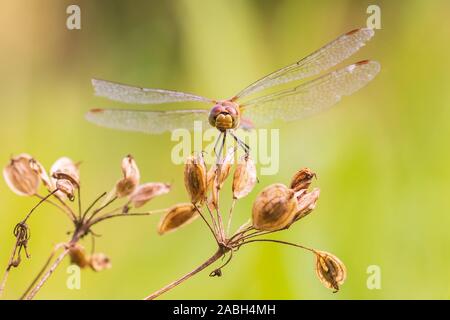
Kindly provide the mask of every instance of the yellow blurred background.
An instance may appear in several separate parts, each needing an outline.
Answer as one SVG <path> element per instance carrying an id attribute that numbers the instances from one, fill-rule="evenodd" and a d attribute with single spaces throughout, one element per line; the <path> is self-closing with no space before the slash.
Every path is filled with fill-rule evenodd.
<path id="1" fill-rule="evenodd" d="M 280 173 L 275 176 L 262 176 L 252 195 L 237 204 L 236 226 L 250 218 L 252 199 L 265 186 L 274 182 L 287 182 L 297 169 L 306 166 L 317 172 L 321 196 L 315 211 L 292 228 L 275 237 L 332 252 L 341 258 L 347 266 L 348 279 L 337 295 L 325 289 L 315 277 L 312 256 L 296 249 L 270 244 L 255 244 L 241 249 L 220 278 L 209 278 L 207 270 L 162 297 L 170 299 L 450 299 L 450 197 L 450 152 L 446 140 L 449 136 L 450 72 L 450 25 L 448 21 L 450 2 L 444 0 L 424 1 L 240 1 L 236 0 L 210 1 L 193 0 L 163 1 L 41 1 L 9 0 L 0 3 L 0 162 L 5 166 L 13 153 L 29 152 L 48 168 L 59 157 L 64 155 L 83 162 L 81 169 L 84 201 L 92 200 L 103 191 L 109 191 L 120 175 L 120 160 L 129 152 L 136 158 L 144 181 L 173 182 L 173 192 L 149 203 L 145 208 L 158 209 L 187 200 L 182 179 L 182 166 L 172 164 L 170 134 L 154 135 L 115 131 L 95 126 L 85 120 L 84 115 L 89 108 L 119 105 L 93 96 L 90 79 L 96 77 L 145 86 L 185 91 L 218 98 L 229 97 L 253 81 L 312 52 L 343 33 L 366 24 L 368 4 L 381 6 L 382 27 L 368 45 L 346 62 L 354 62 L 367 58 L 377 60 L 382 64 L 381 74 L 365 88 L 329 111 L 303 121 L 280 124 Z M 155 232 L 159 216 L 111 220 L 94 230 L 103 236 L 97 241 L 97 249 L 109 255 L 114 268 L 98 273 L 83 269 L 80 290 L 69 290 L 66 286 L 68 260 L 64 262 L 38 295 L 38 299 L 139 299 L 192 269 L 213 253 L 215 244 L 200 220 L 172 234 L 160 236 Z M 42 207 L 30 220 L 32 235 L 29 246 L 32 257 L 11 272 L 4 299 L 17 299 L 45 261 L 53 245 L 66 239 L 71 224 L 49 205 Z M 0 273 L 4 271 L 14 240 L 12 230 L 37 200 L 14 195 L 2 181 L 0 187 Z M 77 3 L 81 9 L 81 30 L 67 30 L 66 25 L 66 7 Z M 369 290 L 366 284 L 370 264 L 381 267 L 381 290 Z"/>

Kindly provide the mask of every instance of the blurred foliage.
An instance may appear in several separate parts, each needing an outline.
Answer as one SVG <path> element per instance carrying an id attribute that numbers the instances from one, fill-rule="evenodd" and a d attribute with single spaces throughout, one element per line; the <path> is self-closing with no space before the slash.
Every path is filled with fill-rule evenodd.
<path id="1" fill-rule="evenodd" d="M 173 182 L 173 192 L 147 205 L 148 209 L 164 207 L 187 200 L 182 181 L 182 166 L 174 166 L 170 160 L 171 143 L 169 134 L 158 136 L 114 131 L 97 127 L 84 120 L 84 113 L 90 108 L 117 105 L 93 96 L 89 78 L 98 77 L 127 83 L 186 91 L 212 97 L 228 97 L 261 76 L 301 58 L 344 32 L 365 25 L 367 5 L 377 3 L 382 9 L 382 27 L 371 42 L 349 61 L 369 58 L 382 62 L 382 72 L 368 87 L 341 102 L 338 107 L 305 121 L 280 124 L 280 173 L 276 176 L 263 176 L 253 195 L 237 203 L 236 225 L 248 219 L 253 198 L 262 187 L 276 181 L 287 183 L 297 169 L 306 165 L 318 173 L 317 185 L 323 190 L 315 213 L 278 237 L 333 252 L 346 263 L 349 278 L 337 295 L 322 287 L 315 277 L 312 256 L 292 248 L 259 244 L 240 250 L 221 278 L 210 278 L 204 272 L 167 294 L 163 298 L 240 299 L 387 299 L 450 298 L 449 177 L 450 152 L 444 140 L 450 135 L 449 117 L 450 47 L 449 2 L 444 0 L 424 1 L 287 1 L 189 0 L 159 1 L 35 1 L 15 0 L 0 3 L 0 105 L 1 163 L 6 164 L 11 154 L 30 152 L 48 168 L 62 154 L 82 161 L 83 196 L 86 201 L 109 189 L 120 176 L 120 159 L 129 152 L 134 155 L 141 169 L 143 180 Z M 96 231 L 103 235 L 97 242 L 97 248 L 112 257 L 113 269 L 96 274 L 88 269 L 82 273 L 81 290 L 67 290 L 66 261 L 39 293 L 38 298 L 75 299 L 132 299 L 141 298 L 190 270 L 212 254 L 215 245 L 200 219 L 176 233 L 161 237 L 156 234 L 157 217 L 113 220 Z M 53 245 L 66 239 L 69 226 L 61 214 L 46 205 L 30 220 L 32 235 L 30 246 L 32 257 L 11 273 L 5 298 L 14 299 L 20 295 L 44 262 Z M 0 185 L 0 262 L 5 267 L 13 242 L 12 229 L 37 200 L 15 196 L 2 181 Z M 70 31 L 65 28 L 66 6 L 75 2 L 82 11 L 82 30 Z M 367 290 L 368 265 L 380 265 L 382 274 L 382 290 Z"/>

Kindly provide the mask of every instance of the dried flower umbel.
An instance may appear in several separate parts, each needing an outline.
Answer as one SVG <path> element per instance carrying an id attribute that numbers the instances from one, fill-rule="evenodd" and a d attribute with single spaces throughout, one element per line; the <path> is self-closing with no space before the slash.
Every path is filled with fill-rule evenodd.
<path id="1" fill-rule="evenodd" d="M 181 203 L 170 208 L 159 224 L 158 231 L 161 235 L 176 230 L 200 216 L 211 232 L 217 244 L 217 252 L 198 267 L 180 278 L 146 297 L 146 299 L 153 299 L 173 288 L 221 258 L 225 261 L 210 272 L 210 276 L 222 276 L 224 267 L 231 261 L 234 253 L 243 246 L 251 243 L 262 242 L 271 242 L 291 246 L 305 250 L 313 254 L 316 258 L 316 272 L 319 279 L 326 287 L 332 289 L 336 292 L 345 279 L 345 268 L 343 264 L 338 258 L 331 254 L 301 245 L 289 242 L 267 238 L 262 238 L 262 236 L 288 229 L 295 223 L 313 211 L 319 198 L 320 190 L 316 188 L 309 190 L 311 184 L 316 175 L 309 168 L 304 168 L 295 173 L 291 180 L 289 186 L 279 183 L 273 184 L 263 189 L 256 197 L 253 203 L 251 219 L 239 227 L 234 233 L 230 233 L 233 214 L 238 200 L 250 194 L 257 182 L 255 164 L 248 153 L 241 157 L 233 170 L 233 161 L 237 148 L 230 148 L 222 158 L 222 149 L 217 155 L 217 162 L 207 170 L 201 155 L 189 157 L 185 165 L 185 184 L 191 203 Z M 219 198 L 225 182 L 230 177 L 232 177 L 232 202 L 229 210 L 227 227 L 225 231 L 224 224 L 225 217 Z"/>
<path id="2" fill-rule="evenodd" d="M 98 236 L 93 230 L 99 223 L 112 218 L 130 216 L 147 216 L 161 211 L 136 212 L 135 209 L 140 208 L 155 197 L 168 193 L 171 189 L 169 184 L 157 182 L 151 182 L 140 185 L 140 174 L 136 162 L 132 156 L 128 155 L 122 161 L 122 176 L 107 199 L 107 192 L 101 194 L 82 211 L 81 187 L 79 169 L 79 165 L 66 157 L 59 158 L 52 166 L 48 175 L 42 165 L 30 155 L 22 154 L 12 158 L 9 164 L 3 170 L 5 181 L 12 191 L 21 196 L 37 197 L 39 201 L 22 220 L 15 227 L 13 232 L 16 239 L 3 279 L 0 285 L 0 296 L 4 291 L 10 270 L 20 266 L 23 251 L 26 257 L 30 258 L 27 248 L 30 240 L 30 230 L 28 222 L 34 211 L 44 203 L 48 203 L 56 207 L 69 218 L 73 226 L 70 239 L 55 246 L 43 268 L 22 295 L 21 299 L 32 299 L 44 284 L 65 256 L 69 256 L 71 263 L 83 268 L 89 267 L 96 272 L 111 268 L 111 261 L 106 255 L 95 251 L 95 240 Z M 91 236 L 91 252 L 87 253 L 84 247 L 80 242 L 87 236 Z M 120 198 L 125 198 L 125 203 L 120 204 L 116 207 L 111 208 Z M 47 191 L 46 195 L 39 194 L 41 189 Z M 55 259 L 55 255 L 61 250 L 59 254 Z M 99 202 L 104 199 L 103 203 Z"/>
<path id="3" fill-rule="evenodd" d="M 171 186 L 165 183 L 151 182 L 140 184 L 140 173 L 134 158 L 128 154 L 122 161 L 122 177 L 115 185 L 111 192 L 101 194 L 82 211 L 79 165 L 65 157 L 59 159 L 52 167 L 48 176 L 41 164 L 29 155 L 23 154 L 13 158 L 4 170 L 4 177 L 9 187 L 17 194 L 39 197 L 40 201 L 14 229 L 16 242 L 0 288 L 0 293 L 4 289 L 7 277 L 11 268 L 20 266 L 22 251 L 29 258 L 27 247 L 30 240 L 30 230 L 27 223 L 34 210 L 44 203 L 51 203 L 67 215 L 73 223 L 72 235 L 69 241 L 56 245 L 46 265 L 22 296 L 25 299 L 32 299 L 67 254 L 72 262 L 82 268 L 90 268 L 95 271 L 99 271 L 111 268 L 111 260 L 104 253 L 96 252 L 95 245 L 96 233 L 92 230 L 99 222 L 116 217 L 148 215 L 164 211 L 156 231 L 162 236 L 180 229 L 200 217 L 210 231 L 217 245 L 217 250 L 209 259 L 187 274 L 146 297 L 146 299 L 153 299 L 175 287 L 221 258 L 224 262 L 210 272 L 210 276 L 222 276 L 224 267 L 230 263 L 235 253 L 243 246 L 253 243 L 268 242 L 291 246 L 314 254 L 316 275 L 324 286 L 337 292 L 345 280 L 346 272 L 344 264 L 333 254 L 286 241 L 263 237 L 289 228 L 314 210 L 320 193 L 318 188 L 309 189 L 316 175 L 309 168 L 303 168 L 294 174 L 289 185 L 277 183 L 265 187 L 255 198 L 249 220 L 231 233 L 233 215 L 238 201 L 250 194 L 258 181 L 254 162 L 247 152 L 235 163 L 237 147 L 216 153 L 216 163 L 207 169 L 202 153 L 190 156 L 186 161 L 184 171 L 184 182 L 189 202 L 183 202 L 166 209 L 143 212 L 134 211 L 156 197 L 169 193 Z M 231 178 L 231 206 L 225 215 L 220 200 L 228 178 Z M 88 253 L 80 242 L 88 235 L 92 238 L 92 252 Z M 124 203 L 115 208 L 111 209 L 112 204 L 121 199 L 125 199 Z M 39 194 L 41 182 L 47 191 L 45 197 Z M 62 252 L 55 258 L 57 251 Z M 76 209 L 71 208 L 75 204 Z"/>

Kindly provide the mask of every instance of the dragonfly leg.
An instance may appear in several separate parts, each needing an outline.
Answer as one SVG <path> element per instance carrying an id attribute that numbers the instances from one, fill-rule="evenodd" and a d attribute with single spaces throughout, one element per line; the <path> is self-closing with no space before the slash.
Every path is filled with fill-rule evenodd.
<path id="1" fill-rule="evenodd" d="M 233 137 L 236 142 L 244 151 L 246 156 L 248 156 L 250 152 L 250 148 L 245 142 L 240 139 L 232 132 L 229 133 L 233 136 Z"/>
<path id="2" fill-rule="evenodd" d="M 221 137 L 223 133 L 224 132 L 220 132 L 220 133 L 216 140 L 214 147 L 214 149 L 213 149 L 215 154 L 217 158 L 219 158 L 219 154 L 217 152 L 217 148 L 218 144 L 221 139 Z"/>

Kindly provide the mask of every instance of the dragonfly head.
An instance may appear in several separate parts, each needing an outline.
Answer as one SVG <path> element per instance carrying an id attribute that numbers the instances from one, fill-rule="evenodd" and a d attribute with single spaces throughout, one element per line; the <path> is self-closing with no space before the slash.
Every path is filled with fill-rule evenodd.
<path id="1" fill-rule="evenodd" d="M 239 126 L 240 118 L 239 106 L 235 103 L 230 101 L 219 101 L 211 110 L 209 116 L 209 123 L 214 127 L 221 131 L 224 131 L 228 129 L 234 129 Z"/>

